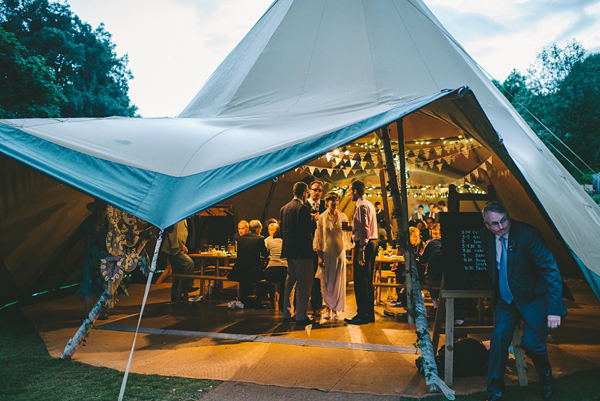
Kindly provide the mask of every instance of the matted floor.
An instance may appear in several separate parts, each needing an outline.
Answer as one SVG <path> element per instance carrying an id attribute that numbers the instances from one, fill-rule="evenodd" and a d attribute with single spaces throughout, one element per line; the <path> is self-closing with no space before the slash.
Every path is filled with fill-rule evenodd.
<path id="1" fill-rule="evenodd" d="M 424 377 L 415 369 L 414 327 L 406 323 L 405 318 L 388 317 L 383 314 L 383 307 L 377 307 L 376 323 L 362 326 L 347 326 L 342 322 L 325 321 L 303 328 L 281 322 L 282 314 L 273 310 L 229 310 L 226 303 L 234 293 L 225 289 L 220 298 L 208 298 L 203 302 L 187 304 L 169 304 L 170 284 L 152 285 L 143 318 L 131 369 L 135 373 L 247 382 L 277 386 L 311 388 L 333 391 L 411 396 L 416 397 L 427 395 Z M 585 282 L 569 279 L 568 284 L 577 299 L 567 303 L 570 314 L 564 325 L 553 333 L 549 341 L 549 353 L 556 376 L 600 366 L 600 305 Z M 73 359 L 85 363 L 124 371 L 131 347 L 143 294 L 143 285 L 131 285 L 129 298 L 122 296 L 106 321 L 99 321 L 91 331 L 86 343 L 75 352 Z M 37 327 L 53 357 L 59 357 L 68 341 L 77 330 L 83 311 L 83 305 L 75 296 L 24 307 L 24 312 Z M 485 376 L 466 378 L 455 378 L 453 389 L 460 394 L 485 390 Z M 510 363 L 506 384 L 517 384 L 514 363 Z M 352 294 L 349 290 L 348 306 L 345 316 L 353 316 L 355 309 Z M 537 381 L 534 368 L 527 359 L 529 380 Z"/>

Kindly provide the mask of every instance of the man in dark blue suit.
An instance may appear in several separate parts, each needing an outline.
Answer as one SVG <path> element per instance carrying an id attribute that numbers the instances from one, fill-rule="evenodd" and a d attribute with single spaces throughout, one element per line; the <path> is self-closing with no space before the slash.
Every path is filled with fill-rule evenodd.
<path id="1" fill-rule="evenodd" d="M 521 347 L 532 360 L 534 364 L 542 385 L 542 399 L 549 400 L 555 390 L 546 345 L 548 330 L 557 328 L 567 313 L 562 297 L 562 281 L 556 262 L 547 245 L 541 237 L 539 230 L 525 223 L 510 219 L 507 210 L 501 202 L 491 202 L 482 210 L 485 227 L 481 231 L 482 246 L 486 256 L 487 270 L 491 277 L 494 286 L 495 324 L 491 341 L 487 383 L 488 401 L 502 401 L 504 385 L 503 377 L 508 355 L 508 349 L 516 326 L 522 318 L 524 325 Z"/>
<path id="2" fill-rule="evenodd" d="M 313 257 L 314 253 L 312 244 L 315 227 L 310 214 L 310 208 L 306 205 L 308 194 L 308 185 L 301 181 L 294 184 L 293 190 L 294 198 L 280 210 L 281 224 L 280 228 L 283 241 L 281 257 L 287 259 L 288 265 L 288 274 L 286 279 L 283 318 L 285 322 L 292 320 L 292 290 L 296 285 L 295 296 L 295 319 L 297 324 L 306 325 L 314 322 L 307 316 L 308 303 L 314 278 L 313 263 Z"/>
<path id="3" fill-rule="evenodd" d="M 320 214 L 326 210 L 325 201 L 321 198 L 323 194 L 324 184 L 322 180 L 314 180 L 310 185 L 310 197 L 306 204 L 311 210 L 311 218 L 313 222 L 314 228 L 316 231 L 316 222 Z M 322 304 L 321 283 L 319 278 L 314 277 L 311 294 L 311 304 L 313 311 L 313 316 L 316 317 L 320 316 L 320 312 L 322 308 Z M 316 252 L 314 252 L 313 263 L 314 270 L 313 277 L 316 273 L 318 266 L 318 256 Z"/>

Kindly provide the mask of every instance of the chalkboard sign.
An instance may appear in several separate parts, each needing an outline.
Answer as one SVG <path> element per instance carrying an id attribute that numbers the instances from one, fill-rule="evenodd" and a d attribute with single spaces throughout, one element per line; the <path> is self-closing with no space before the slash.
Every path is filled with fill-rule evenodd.
<path id="1" fill-rule="evenodd" d="M 440 214 L 440 219 L 442 239 L 442 249 L 444 264 L 444 290 L 488 290 L 492 288 L 491 280 L 486 270 L 486 264 L 485 255 L 481 243 L 479 232 L 484 226 L 482 215 L 478 213 L 461 213 L 445 212 Z"/>

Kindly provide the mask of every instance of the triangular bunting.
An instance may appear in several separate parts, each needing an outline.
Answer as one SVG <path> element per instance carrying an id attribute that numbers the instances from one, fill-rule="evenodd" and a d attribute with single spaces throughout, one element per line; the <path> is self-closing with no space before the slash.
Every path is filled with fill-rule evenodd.
<path id="1" fill-rule="evenodd" d="M 464 156 L 466 158 L 470 157 L 469 156 L 469 149 L 467 148 L 463 148 L 461 151 L 461 152 Z"/>
<path id="2" fill-rule="evenodd" d="M 479 174 L 478 169 L 477 167 L 474 171 L 473 169 L 473 172 L 472 172 L 475 177 L 475 178 L 479 178 Z"/>
<path id="3" fill-rule="evenodd" d="M 436 146 L 438 147 L 434 147 L 434 149 L 437 155 L 440 156 L 442 155 L 442 147 L 440 146 Z"/>
<path id="4" fill-rule="evenodd" d="M 348 177 L 349 173 L 352 170 L 348 168 L 346 169 L 341 170 L 343 171 L 345 177 Z"/>
<path id="5" fill-rule="evenodd" d="M 439 163 L 437 166 L 439 171 L 441 171 L 443 166 L 443 163 Z"/>
<path id="6" fill-rule="evenodd" d="M 329 153 L 327 155 L 326 153 L 326 158 L 327 162 L 331 161 L 332 157 Z"/>
<path id="7" fill-rule="evenodd" d="M 351 167 L 354 167 L 357 162 L 358 161 L 351 159 L 353 160 L 350 160 Z"/>
<path id="8" fill-rule="evenodd" d="M 309 170 L 311 175 L 314 174 L 315 168 L 314 166 L 308 166 L 308 170 Z"/>
<path id="9" fill-rule="evenodd" d="M 368 163 L 369 162 L 363 161 L 360 162 L 362 169 L 366 169 L 365 168 Z"/>
<path id="10" fill-rule="evenodd" d="M 333 169 L 331 168 L 327 168 L 325 169 L 329 175 L 330 176 L 332 176 L 333 172 Z"/>
<path id="11" fill-rule="evenodd" d="M 436 161 L 432 160 L 427 162 L 429 166 L 429 168 L 433 168 L 433 167 L 435 163 L 435 162 Z"/>

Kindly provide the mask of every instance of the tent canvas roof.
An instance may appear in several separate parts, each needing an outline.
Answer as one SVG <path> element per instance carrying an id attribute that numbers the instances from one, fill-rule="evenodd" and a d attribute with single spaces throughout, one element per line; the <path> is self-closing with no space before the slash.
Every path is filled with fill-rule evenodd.
<path id="1" fill-rule="evenodd" d="M 56 178 L 163 228 L 208 206 L 266 180 L 426 106 L 429 115 L 463 130 L 500 158 L 518 181 L 518 187 L 498 179 L 493 183 L 505 203 L 519 208 L 521 198 L 531 199 L 538 213 L 583 263 L 585 273 L 598 294 L 597 275 L 600 271 L 600 249 L 596 244 L 600 228 L 600 210 L 562 166 L 472 60 L 420 0 L 277 0 L 217 69 L 177 119 L 129 119 L 125 118 L 1 120 L 0 125 L 0 151 Z M 412 127 L 414 136 L 426 137 L 432 133 Z M 459 90 L 467 85 L 472 92 Z"/>

